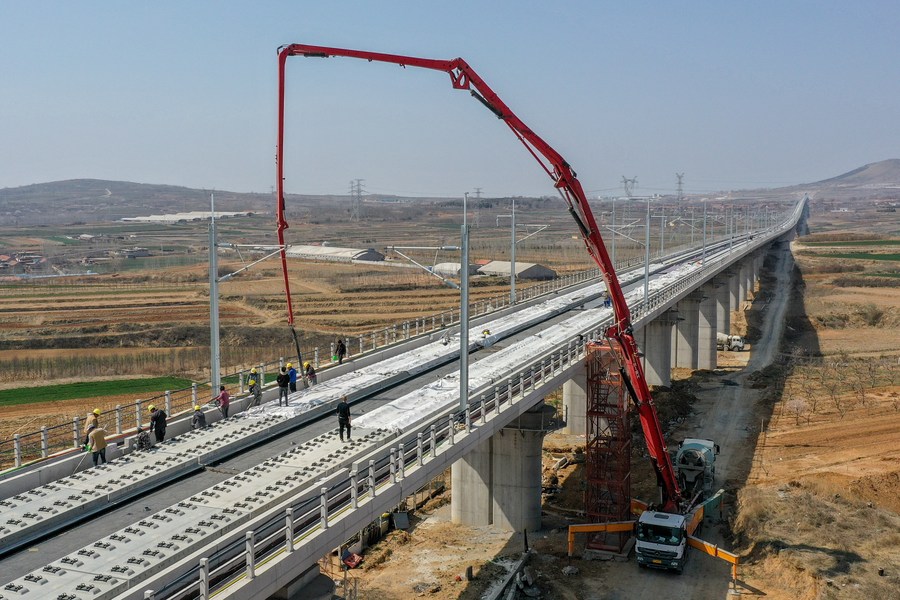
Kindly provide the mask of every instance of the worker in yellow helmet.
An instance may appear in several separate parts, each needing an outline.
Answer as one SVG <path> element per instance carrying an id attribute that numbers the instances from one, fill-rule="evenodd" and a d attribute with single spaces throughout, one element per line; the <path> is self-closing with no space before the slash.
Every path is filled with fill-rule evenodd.
<path id="1" fill-rule="evenodd" d="M 97 427 L 92 429 L 89 435 L 88 450 L 92 452 L 92 460 L 95 467 L 106 462 L 106 450 L 107 446 L 106 435 L 106 431 L 98 425 Z"/>
<path id="2" fill-rule="evenodd" d="M 191 422 L 191 430 L 199 429 L 203 429 L 207 427 L 206 417 L 205 416 L 200 405 L 194 405 L 194 411 Z"/>
<path id="3" fill-rule="evenodd" d="M 102 411 L 98 408 L 96 408 L 87 416 L 84 429 L 84 437 L 83 446 L 87 446 L 89 442 L 89 436 L 92 430 L 98 427 L 99 423 L 99 416 Z"/>
<path id="4" fill-rule="evenodd" d="M 251 377 L 248 382 L 250 392 L 253 396 L 254 400 L 252 405 L 259 406 L 261 402 L 262 394 L 262 387 L 258 381 L 252 376 Z"/>
<path id="5" fill-rule="evenodd" d="M 303 364 L 304 370 L 304 375 L 309 385 L 313 385 L 317 383 L 317 379 L 316 372 L 314 368 L 308 361 Z"/>

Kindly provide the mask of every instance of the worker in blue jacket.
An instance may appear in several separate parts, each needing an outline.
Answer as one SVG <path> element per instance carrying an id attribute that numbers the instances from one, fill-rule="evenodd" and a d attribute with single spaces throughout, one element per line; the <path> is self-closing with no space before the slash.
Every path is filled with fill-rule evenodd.
<path id="1" fill-rule="evenodd" d="M 291 393 L 296 392 L 297 390 L 297 381 L 298 371 L 293 367 L 292 363 L 287 363 L 288 372 L 289 378 L 289 389 Z"/>

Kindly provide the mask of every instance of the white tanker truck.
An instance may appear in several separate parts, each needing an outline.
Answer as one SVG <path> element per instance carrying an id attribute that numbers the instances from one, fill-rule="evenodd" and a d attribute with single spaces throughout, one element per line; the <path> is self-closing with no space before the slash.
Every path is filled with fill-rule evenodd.
<path id="1" fill-rule="evenodd" d="M 722 333 L 717 333 L 717 348 L 721 350 L 738 351 L 742 351 L 746 345 L 743 337 L 736 335 L 730 335 Z"/>

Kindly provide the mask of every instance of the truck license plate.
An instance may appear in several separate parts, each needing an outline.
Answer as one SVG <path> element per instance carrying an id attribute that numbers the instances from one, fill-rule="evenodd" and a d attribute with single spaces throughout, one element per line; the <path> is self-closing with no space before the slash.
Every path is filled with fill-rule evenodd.
<path id="1" fill-rule="evenodd" d="M 655 559 L 651 561 L 653 562 L 651 563 L 656 564 L 662 564 L 662 561 L 657 559 Z"/>

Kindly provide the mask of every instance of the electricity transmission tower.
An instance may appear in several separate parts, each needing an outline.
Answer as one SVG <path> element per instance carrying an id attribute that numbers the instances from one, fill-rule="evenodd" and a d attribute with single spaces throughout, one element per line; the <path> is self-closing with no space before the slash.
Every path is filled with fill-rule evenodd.
<path id="1" fill-rule="evenodd" d="M 362 213 L 361 206 L 361 200 L 364 190 L 362 186 L 363 179 L 355 179 L 350 182 L 351 211 L 350 220 L 353 221 L 357 221 L 361 220 Z"/>
<path id="2" fill-rule="evenodd" d="M 473 214 L 473 229 L 480 229 L 480 202 L 476 202 Z M 476 200 L 480 200 L 482 197 L 482 188 L 478 187 L 474 188 L 474 192 Z"/>
<path id="3" fill-rule="evenodd" d="M 622 181 L 624 188 L 625 195 L 629 198 L 633 197 L 634 189 L 637 183 L 637 178 L 636 176 L 630 179 L 623 176 Z"/>
<path id="4" fill-rule="evenodd" d="M 677 199 L 680 204 L 683 199 L 683 181 L 684 173 L 676 173 L 677 183 Z"/>

